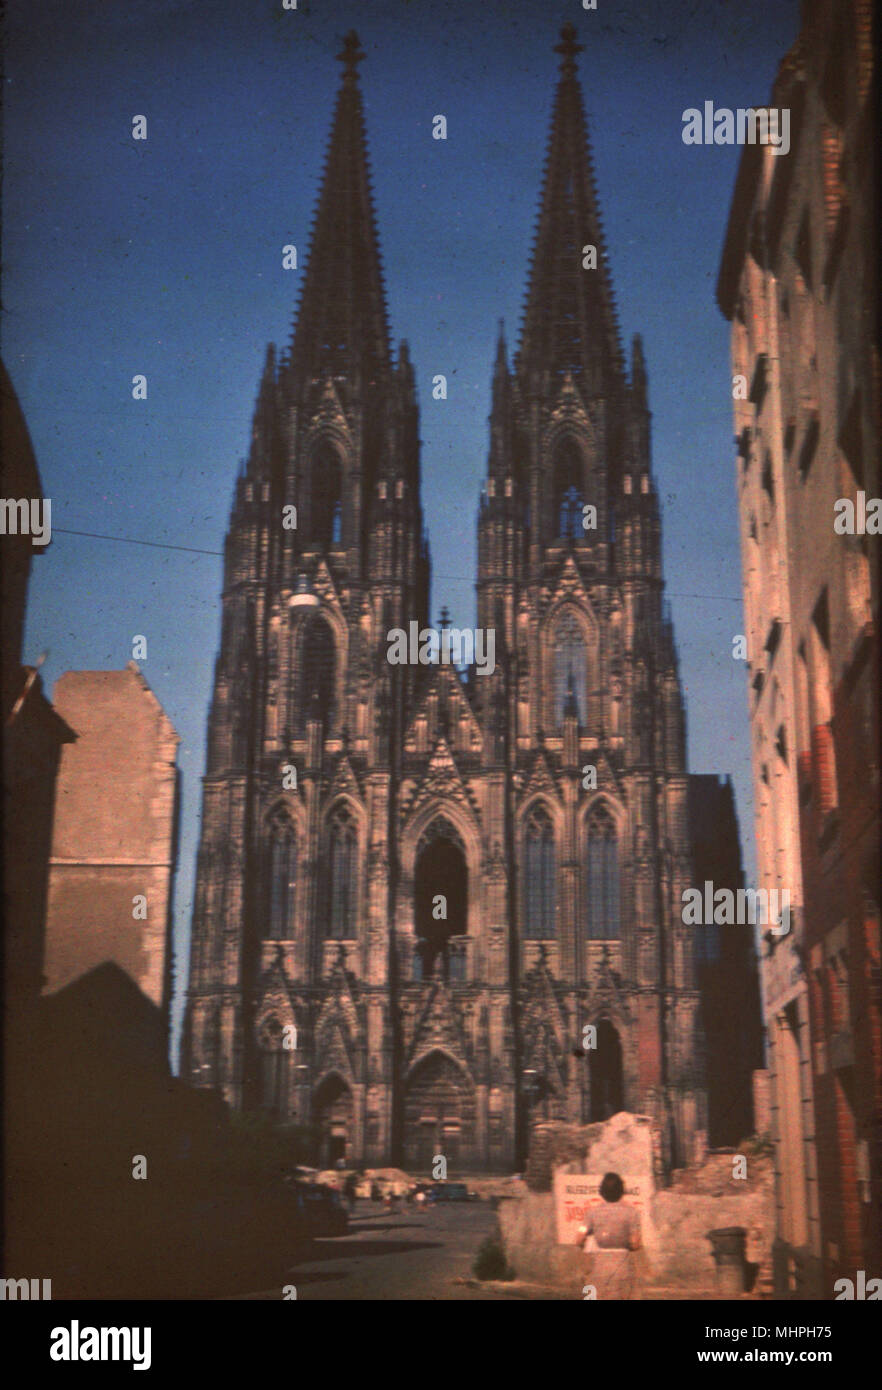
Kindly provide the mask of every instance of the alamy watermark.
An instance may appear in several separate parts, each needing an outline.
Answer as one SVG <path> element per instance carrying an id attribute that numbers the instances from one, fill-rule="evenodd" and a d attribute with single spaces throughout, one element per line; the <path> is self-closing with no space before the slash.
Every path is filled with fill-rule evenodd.
<path id="1" fill-rule="evenodd" d="M 684 144 L 699 145 L 763 144 L 771 146 L 774 155 L 786 155 L 790 149 L 790 111 L 786 108 L 739 108 L 735 110 L 728 108 L 714 108 L 713 101 L 705 100 L 703 110 L 692 108 L 684 110 L 681 118 L 683 122 L 682 140 Z"/>
<path id="2" fill-rule="evenodd" d="M 131 1361 L 133 1370 L 148 1370 L 151 1365 L 151 1328 L 80 1326 L 79 1320 L 72 1320 L 69 1327 L 59 1326 L 51 1331 L 50 1358 L 54 1361 Z"/>
<path id="3" fill-rule="evenodd" d="M 28 1301 L 51 1300 L 51 1279 L 27 1278 L 16 1279 L 12 1278 L 1 1278 L 0 1283 L 0 1301 L 9 1301 L 23 1300 Z"/>
<path id="4" fill-rule="evenodd" d="M 406 664 L 475 666 L 478 674 L 491 675 L 495 669 L 495 629 L 420 628 L 417 620 L 409 622 L 407 631 L 401 628 L 390 629 L 387 635 L 388 646 L 387 659 L 390 664 L 402 665 Z"/>
<path id="5" fill-rule="evenodd" d="M 0 503 L 0 535 L 30 535 L 34 546 L 48 545 L 51 539 L 51 499 L 46 498 L 16 499 L 1 498 Z"/>
<path id="6" fill-rule="evenodd" d="M 882 1301 L 882 1279 L 876 1278 L 867 1279 L 865 1270 L 857 1270 L 855 1281 L 846 1277 L 838 1279 L 834 1284 L 835 1301 Z"/>
<path id="7" fill-rule="evenodd" d="M 833 525 L 834 533 L 841 535 L 877 535 L 882 534 L 882 499 L 873 497 L 867 498 L 865 491 L 859 490 L 855 500 L 846 497 L 837 499 L 834 503 L 835 519 Z"/>
<path id="8" fill-rule="evenodd" d="M 788 889 L 714 889 L 713 881 L 704 881 L 703 889 L 693 888 L 682 890 L 682 920 L 685 925 L 769 925 L 772 936 L 788 935 L 791 926 L 790 893 Z"/>

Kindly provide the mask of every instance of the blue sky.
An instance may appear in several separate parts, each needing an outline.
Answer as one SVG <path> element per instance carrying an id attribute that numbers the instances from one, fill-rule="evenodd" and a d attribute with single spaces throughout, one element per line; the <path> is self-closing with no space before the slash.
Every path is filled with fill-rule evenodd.
<path id="1" fill-rule="evenodd" d="M 48 649 L 47 685 L 68 669 L 122 668 L 138 633 L 149 639 L 142 671 L 180 732 L 184 795 L 175 941 L 180 986 L 186 965 L 207 709 L 219 632 L 221 557 L 159 547 L 221 551 L 237 464 L 245 451 L 266 342 L 288 343 L 340 69 L 334 58 L 346 30 L 357 27 L 367 58 L 360 67 L 392 333 L 409 340 L 421 402 L 423 497 L 433 559 L 432 616 L 447 602 L 456 625 L 473 624 L 477 503 L 486 460 L 491 373 L 498 319 L 505 318 L 510 345 L 517 338 L 558 61 L 553 49 L 561 23 L 572 19 L 585 46 L 579 64 L 623 340 L 643 333 L 653 417 L 654 465 L 663 507 L 664 557 L 686 696 L 691 770 L 733 773 L 748 869 L 753 865 L 747 690 L 744 667 L 730 655 L 742 622 L 727 326 L 715 305 L 714 290 L 739 150 L 682 144 L 682 112 L 710 98 L 718 108 L 762 103 L 798 27 L 798 4 L 677 0 L 662 6 L 599 0 L 597 11 L 539 0 L 306 2 L 284 12 L 281 0 L 101 0 L 12 0 L 7 9 L 3 205 L 3 355 L 29 424 L 53 520 L 52 546 L 33 568 L 24 659 Z M 151 541 L 151 548 L 69 535 L 84 531 Z M 130 381 L 137 372 L 148 376 L 147 401 L 133 401 Z M 283 271 L 281 248 L 294 242 L 301 270 Z M 434 374 L 448 377 L 448 400 L 431 399 Z M 147 116 L 147 141 L 132 140 L 132 117 Z M 432 140 L 434 115 L 447 116 L 448 140 Z"/>

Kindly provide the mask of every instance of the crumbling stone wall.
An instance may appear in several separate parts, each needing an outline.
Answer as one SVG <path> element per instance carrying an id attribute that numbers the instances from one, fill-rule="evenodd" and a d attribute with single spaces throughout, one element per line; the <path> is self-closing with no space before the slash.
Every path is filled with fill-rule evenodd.
<path id="1" fill-rule="evenodd" d="M 661 1176 L 661 1135 L 649 1116 L 635 1116 L 622 1112 L 607 1122 L 584 1125 L 550 1122 L 537 1126 L 532 1135 L 526 1172 L 527 1187 L 534 1192 L 551 1192 L 553 1171 L 566 1165 L 572 1171 L 618 1171 L 624 1175 L 637 1172 L 644 1180 L 651 1175 L 657 1184 Z"/>
<path id="2" fill-rule="evenodd" d="M 642 1281 L 650 1298 L 652 1285 L 694 1290 L 695 1296 L 708 1296 L 717 1285 L 709 1231 L 735 1225 L 745 1228 L 749 1284 L 756 1288 L 769 1277 L 774 1235 L 774 1178 L 772 1160 L 762 1149 L 746 1146 L 743 1154 L 717 1152 L 708 1156 L 701 1164 L 675 1173 L 670 1187 L 658 1189 L 658 1138 L 648 1117 L 622 1114 L 603 1124 L 584 1126 L 548 1123 L 535 1132 L 527 1173 L 527 1192 L 499 1204 L 500 1232 L 509 1260 L 521 1278 L 573 1288 L 576 1297 L 586 1260 L 579 1247 L 558 1245 L 553 1190 L 554 1171 L 587 1172 L 619 1171 L 626 1184 L 638 1180 L 651 1195 L 643 1219 Z M 744 1178 L 734 1174 L 746 1170 Z"/>

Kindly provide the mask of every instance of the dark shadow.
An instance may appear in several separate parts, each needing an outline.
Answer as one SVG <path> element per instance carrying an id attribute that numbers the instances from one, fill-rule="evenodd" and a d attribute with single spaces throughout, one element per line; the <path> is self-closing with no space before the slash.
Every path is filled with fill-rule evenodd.
<path id="1" fill-rule="evenodd" d="M 318 1249 L 308 1254 L 302 1254 L 297 1257 L 297 1265 L 290 1266 L 289 1272 L 293 1273 L 300 1264 L 319 1262 L 327 1260 L 359 1258 L 394 1255 L 432 1248 L 440 1249 L 444 1248 L 442 1242 L 432 1241 L 367 1241 L 352 1245 L 347 1245 L 345 1249 L 337 1250 Z"/>
<path id="2" fill-rule="evenodd" d="M 413 1221 L 405 1222 L 388 1222 L 372 1221 L 369 1229 L 376 1233 L 394 1230 L 409 1229 L 416 1229 L 420 1230 L 424 1229 L 421 1224 Z M 333 1239 L 340 1240 L 351 1238 L 354 1233 L 352 1228 L 357 1222 L 351 1222 L 349 1231 L 346 1236 L 333 1237 Z M 362 1229 L 367 1229 L 367 1227 L 362 1227 Z"/>
<path id="3" fill-rule="evenodd" d="M 316 1284 L 343 1281 L 347 1276 L 347 1271 L 310 1271 L 298 1276 L 296 1284 L 305 1286 Z M 283 1282 L 293 1283 L 293 1279 L 287 1279 Z"/>
<path id="4" fill-rule="evenodd" d="M 440 834 L 425 845 L 418 857 L 415 874 L 415 926 L 422 979 L 430 978 L 440 956 L 443 975 L 448 976 L 448 943 L 451 936 L 465 935 L 467 924 L 467 869 L 462 847 L 446 834 Z M 443 918 L 435 915 L 444 911 Z"/>
<path id="5" fill-rule="evenodd" d="M 589 1054 L 590 1080 L 590 1123 L 604 1122 L 623 1109 L 623 1070 L 622 1049 L 617 1031 L 609 1021 L 604 1019 L 598 1024 L 596 1046 Z"/>

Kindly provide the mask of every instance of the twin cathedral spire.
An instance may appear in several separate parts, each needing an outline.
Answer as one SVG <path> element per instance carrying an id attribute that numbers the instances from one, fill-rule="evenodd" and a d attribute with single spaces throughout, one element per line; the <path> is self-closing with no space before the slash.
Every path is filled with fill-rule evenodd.
<path id="1" fill-rule="evenodd" d="M 477 627 L 495 634 L 495 666 L 480 677 L 448 666 L 389 665 L 389 631 L 427 623 L 430 567 L 421 506 L 419 420 L 414 371 L 405 342 L 392 352 L 353 33 L 344 40 L 340 84 L 292 340 L 281 358 L 268 351 L 253 421 L 250 455 L 236 485 L 225 551 L 222 630 L 210 714 L 184 1047 L 184 1072 L 236 1104 L 314 1126 L 323 1167 L 339 1157 L 420 1164 L 439 1152 L 455 1163 L 504 1168 L 521 1161 L 531 1119 L 599 1120 L 622 1108 L 659 1115 L 673 1151 L 686 1152 L 705 1111 L 692 945 L 675 905 L 689 881 L 684 714 L 671 625 L 663 609 L 658 502 L 651 473 L 646 371 L 639 337 L 624 362 L 575 58 L 581 49 L 567 24 L 557 49 L 561 59 L 520 339 L 511 357 L 501 330 L 493 369 L 488 461 L 478 512 Z M 588 1023 L 604 1042 L 587 1061 L 577 1045 Z M 299 1040 L 293 1060 L 276 1043 L 289 1028 Z"/>

